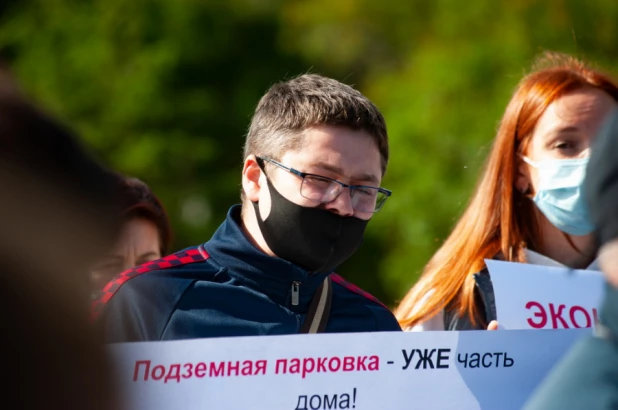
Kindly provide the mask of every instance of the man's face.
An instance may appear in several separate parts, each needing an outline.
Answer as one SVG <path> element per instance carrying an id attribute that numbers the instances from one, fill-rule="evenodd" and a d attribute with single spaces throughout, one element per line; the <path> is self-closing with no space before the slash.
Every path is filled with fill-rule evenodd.
<path id="1" fill-rule="evenodd" d="M 302 145 L 296 150 L 287 151 L 278 161 L 284 165 L 302 172 L 318 175 L 337 180 L 349 185 L 361 185 L 379 187 L 382 179 L 381 160 L 378 148 L 372 137 L 364 131 L 350 129 L 346 127 L 328 126 L 321 125 L 308 128 L 304 132 Z M 320 207 L 341 216 L 353 216 L 366 220 L 370 219 L 373 213 L 354 210 L 349 188 L 344 188 L 337 198 L 328 203 L 322 204 L 308 199 L 301 194 L 301 188 L 302 178 L 276 166 L 267 164 L 267 173 L 272 183 L 279 192 L 289 200 L 299 205 L 307 207 Z M 270 211 L 270 197 L 268 189 L 259 189 L 259 205 L 261 213 L 265 219 Z M 259 187 L 266 188 L 265 176 L 261 174 Z"/>

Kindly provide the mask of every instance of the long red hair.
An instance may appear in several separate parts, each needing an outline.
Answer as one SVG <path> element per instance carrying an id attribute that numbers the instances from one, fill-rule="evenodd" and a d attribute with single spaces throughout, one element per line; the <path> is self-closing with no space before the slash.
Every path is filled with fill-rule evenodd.
<path id="1" fill-rule="evenodd" d="M 428 262 L 419 281 L 405 296 L 395 311 L 395 315 L 403 328 L 411 327 L 429 318 L 448 306 L 460 317 L 467 315 L 474 324 L 478 315 L 474 293 L 475 284 L 472 274 L 485 268 L 485 259 L 490 259 L 501 253 L 504 259 L 510 261 L 525 262 L 524 248 L 530 248 L 543 252 L 543 245 L 540 241 L 540 230 L 533 203 L 514 187 L 520 160 L 517 155 L 525 153 L 528 142 L 540 117 L 551 103 L 566 94 L 585 87 L 591 87 L 605 91 L 618 102 L 618 86 L 607 76 L 573 57 L 557 53 L 545 53 L 537 61 L 532 72 L 523 78 L 517 87 L 506 109 L 500 124 L 482 175 L 467 208 L 446 241 Z"/>

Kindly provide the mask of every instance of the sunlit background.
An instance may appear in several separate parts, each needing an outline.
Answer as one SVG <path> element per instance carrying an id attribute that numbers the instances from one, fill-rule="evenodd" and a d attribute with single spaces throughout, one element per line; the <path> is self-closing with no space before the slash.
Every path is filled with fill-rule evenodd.
<path id="1" fill-rule="evenodd" d="M 378 105 L 386 117 L 392 154 L 383 186 L 395 193 L 369 225 L 363 248 L 338 271 L 392 306 L 402 297 L 448 232 L 466 204 L 511 91 L 540 51 L 561 51 L 585 58 L 612 73 L 618 72 L 618 1 L 614 0 L 318 0 L 298 1 L 264 0 L 3 0 L 0 4 L 0 57 L 12 68 L 27 93 L 55 115 L 72 125 L 101 160 L 119 171 L 146 181 L 163 201 L 171 217 L 174 231 L 173 251 L 208 240 L 232 204 L 239 202 L 242 143 L 253 109 L 270 84 L 307 71 L 327 75 L 357 87 Z"/>

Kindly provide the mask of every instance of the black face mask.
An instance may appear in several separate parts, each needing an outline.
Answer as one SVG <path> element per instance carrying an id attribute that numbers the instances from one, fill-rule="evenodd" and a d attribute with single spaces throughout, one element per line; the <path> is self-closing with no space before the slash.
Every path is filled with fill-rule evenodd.
<path id="1" fill-rule="evenodd" d="M 267 182 L 271 199 L 271 210 L 265 221 L 261 218 L 257 201 L 253 203 L 259 227 L 268 246 L 278 257 L 285 259 L 302 267 L 313 273 L 329 273 L 337 266 L 349 258 L 362 244 L 364 231 L 368 221 L 353 217 L 343 217 L 319 208 L 305 207 L 295 204 L 282 196 L 267 178 Z"/>

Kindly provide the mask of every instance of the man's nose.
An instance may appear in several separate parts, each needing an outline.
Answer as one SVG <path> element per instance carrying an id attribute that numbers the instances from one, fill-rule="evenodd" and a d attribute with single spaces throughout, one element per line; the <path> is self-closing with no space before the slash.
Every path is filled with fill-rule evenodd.
<path id="1" fill-rule="evenodd" d="M 326 209 L 341 216 L 350 216 L 354 215 L 354 211 L 352 203 L 352 199 L 349 187 L 344 187 L 339 194 L 334 200 L 330 202 L 325 205 L 325 209 Z"/>

